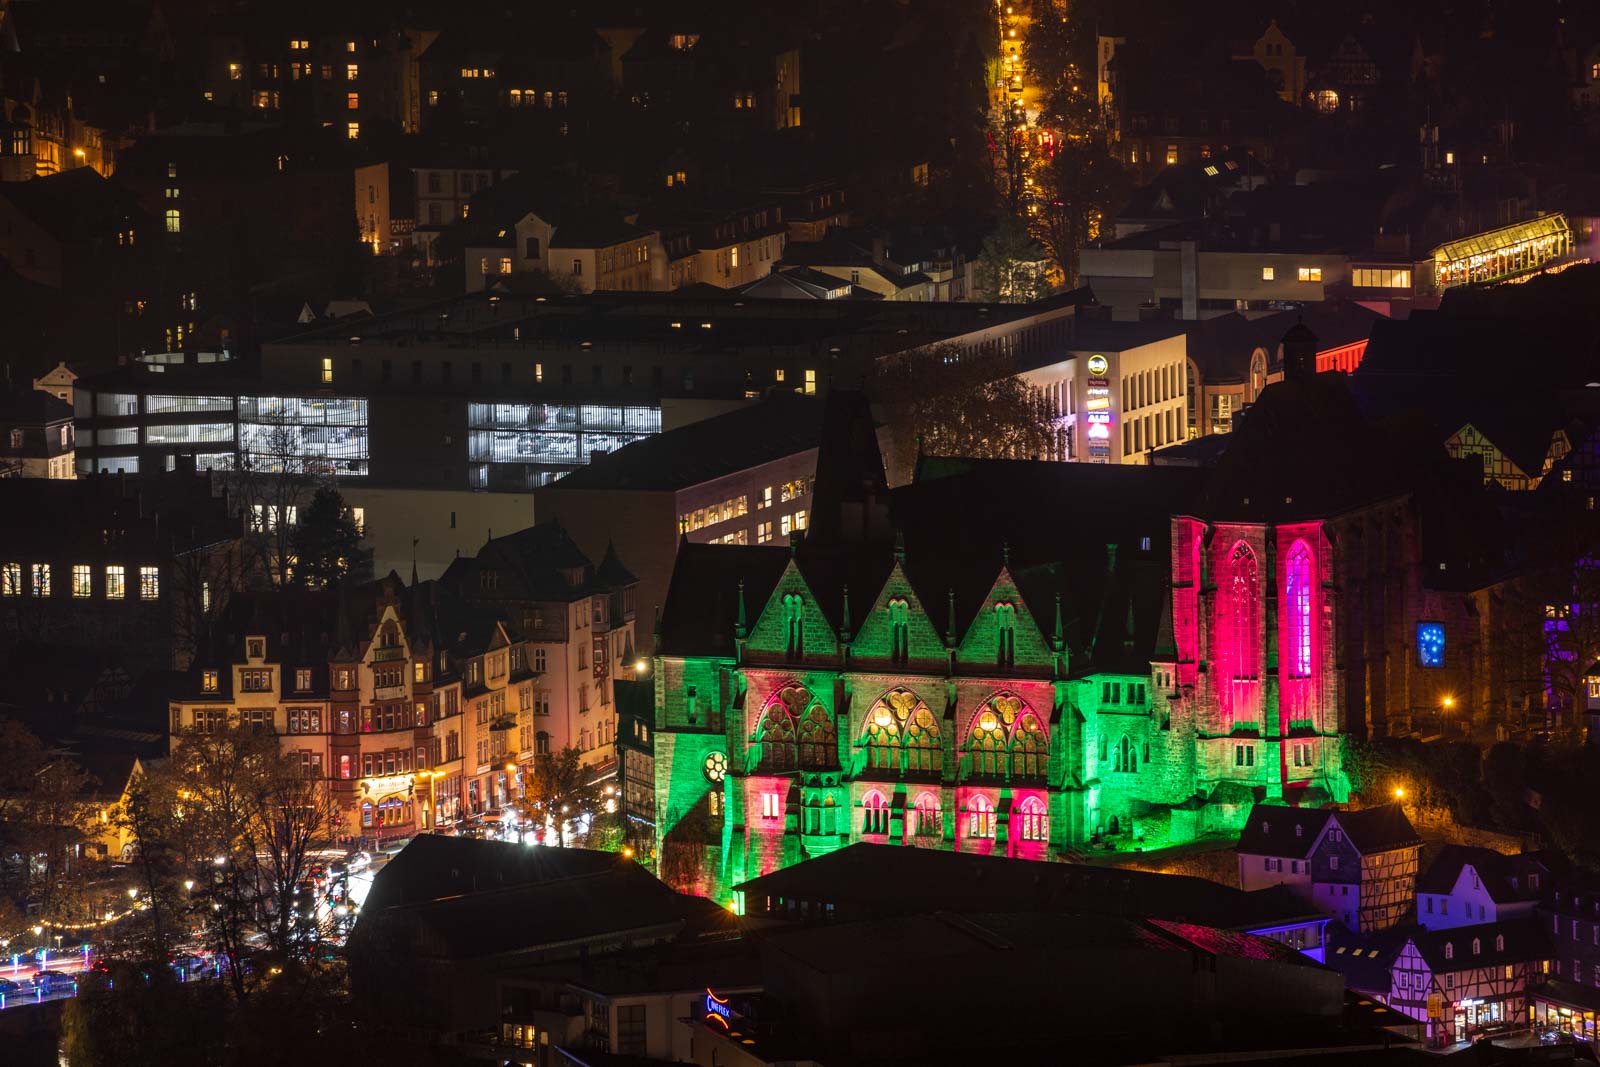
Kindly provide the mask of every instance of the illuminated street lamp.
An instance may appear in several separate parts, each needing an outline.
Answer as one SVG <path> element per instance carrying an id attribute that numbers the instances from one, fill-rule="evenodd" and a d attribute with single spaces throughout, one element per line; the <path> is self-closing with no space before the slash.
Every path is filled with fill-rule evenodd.
<path id="1" fill-rule="evenodd" d="M 1393 791 L 1394 796 L 1397 801 L 1403 801 L 1405 794 L 1404 787 L 1396 786 Z"/>
<path id="2" fill-rule="evenodd" d="M 1448 710 L 1454 707 L 1455 701 L 1453 696 L 1446 695 L 1442 700 L 1442 704 L 1445 709 Z"/>

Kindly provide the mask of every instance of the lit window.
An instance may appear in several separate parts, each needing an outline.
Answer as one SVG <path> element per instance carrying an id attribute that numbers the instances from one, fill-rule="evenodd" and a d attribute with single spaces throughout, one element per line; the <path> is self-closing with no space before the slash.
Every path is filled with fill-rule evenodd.
<path id="1" fill-rule="evenodd" d="M 360 126 L 359 122 L 349 122 L 347 125 L 347 138 L 351 140 L 357 140 L 360 135 Z"/>
<path id="2" fill-rule="evenodd" d="M 321 362 L 321 380 L 325 383 L 333 382 L 333 360 L 329 357 L 324 357 Z"/>
<path id="3" fill-rule="evenodd" d="M 779 368 L 775 370 L 775 381 L 781 383 L 785 380 L 785 369 Z"/>
<path id="4" fill-rule="evenodd" d="M 1261 270 L 1261 279 L 1264 281 L 1271 281 L 1275 280 L 1275 268 L 1271 266 L 1264 266 Z"/>
<path id="5" fill-rule="evenodd" d="M 739 247 L 735 245 L 730 248 L 730 266 L 736 269 L 739 265 Z"/>
<path id="6" fill-rule="evenodd" d="M 1445 161 L 1446 165 L 1453 165 L 1455 162 L 1455 155 L 1453 151 L 1449 151 L 1447 150 L 1445 154 Z"/>
<path id="7" fill-rule="evenodd" d="M 165 210 L 165 218 L 166 232 L 176 234 L 181 232 L 181 212 L 175 208 Z"/>
<path id="8" fill-rule="evenodd" d="M 1178 161 L 1178 149 L 1176 145 L 1169 144 L 1166 149 L 1165 162 L 1168 165 L 1176 165 Z"/>
<path id="9" fill-rule="evenodd" d="M 969 829 L 968 836 L 974 838 L 992 838 L 995 833 L 995 817 L 992 805 L 986 796 L 978 795 L 973 797 L 968 807 L 969 817 Z"/>
<path id="10" fill-rule="evenodd" d="M 512 259 L 509 257 L 501 257 L 499 260 L 499 273 L 503 275 L 508 275 L 512 273 Z"/>
<path id="11" fill-rule="evenodd" d="M 437 107 L 439 100 L 439 94 L 437 90 L 430 90 L 428 93 L 428 105 L 431 107 Z"/>
<path id="12" fill-rule="evenodd" d="M 1418 622 L 1417 627 L 1417 645 L 1419 666 L 1426 668 L 1443 668 L 1446 639 L 1444 624 L 1437 622 Z"/>
<path id="13" fill-rule="evenodd" d="M 356 43 L 353 39 L 346 42 L 346 49 L 347 53 L 356 53 Z"/>
<path id="14" fill-rule="evenodd" d="M 159 599 L 160 589 L 159 568 L 155 566 L 141 566 L 139 573 L 139 594 L 141 600 L 154 600 Z"/>
<path id="15" fill-rule="evenodd" d="M 218 672 L 213 669 L 209 669 L 202 672 L 202 688 L 204 692 L 216 692 L 218 688 Z"/>
<path id="16" fill-rule="evenodd" d="M 240 63 L 228 63 L 228 74 L 230 80 L 241 80 L 242 76 L 242 71 Z"/>
<path id="17" fill-rule="evenodd" d="M 347 95 L 347 109 L 352 110 L 357 110 L 360 106 L 360 97 L 358 92 L 349 92 Z M 356 134 L 351 134 L 353 140 Z"/>
<path id="18" fill-rule="evenodd" d="M 359 79 L 359 65 L 353 63 L 346 66 L 346 77 L 348 81 L 355 81 Z"/>
<path id="19" fill-rule="evenodd" d="M 1311 674 L 1312 582 L 1311 553 L 1304 541 L 1297 541 L 1291 549 L 1286 562 L 1286 595 L 1288 611 L 1290 668 L 1290 678 L 1309 678 Z"/>
<path id="20" fill-rule="evenodd" d="M 20 563 L 8 562 L 0 566 L 0 594 L 9 597 L 22 596 L 22 568 Z"/>
<path id="21" fill-rule="evenodd" d="M 92 595 L 92 588 L 91 567 L 86 564 L 77 564 L 72 566 L 72 597 L 80 599 L 87 598 Z"/>
<path id="22" fill-rule="evenodd" d="M 32 564 L 31 571 L 31 592 L 34 597 L 48 598 L 51 594 L 51 566 L 47 563 Z"/>
<path id="23" fill-rule="evenodd" d="M 125 568 L 120 565 L 110 565 L 105 568 L 106 591 L 105 592 L 106 598 L 119 600 L 124 598 L 126 590 L 125 584 L 126 578 Z"/>
<path id="24" fill-rule="evenodd" d="M 782 814 L 781 800 L 776 793 L 763 793 L 762 798 L 762 817 L 767 818 L 779 818 Z"/>
<path id="25" fill-rule="evenodd" d="M 804 371 L 804 394 L 811 395 L 815 394 L 816 390 L 817 379 L 815 370 L 809 369 Z"/>
<path id="26" fill-rule="evenodd" d="M 1321 282 L 1322 278 L 1322 272 L 1320 267 L 1301 267 L 1297 269 L 1298 280 L 1302 282 Z"/>

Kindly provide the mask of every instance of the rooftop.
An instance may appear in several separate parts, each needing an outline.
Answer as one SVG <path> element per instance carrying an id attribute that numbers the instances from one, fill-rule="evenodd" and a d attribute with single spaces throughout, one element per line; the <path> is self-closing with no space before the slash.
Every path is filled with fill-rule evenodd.
<path id="1" fill-rule="evenodd" d="M 653 491 L 679 490 L 816 448 L 820 439 L 823 401 L 792 393 L 778 393 L 761 402 L 650 437 L 603 456 L 554 483 L 554 490 Z M 729 448 L 729 442 L 739 442 L 739 448 Z"/>

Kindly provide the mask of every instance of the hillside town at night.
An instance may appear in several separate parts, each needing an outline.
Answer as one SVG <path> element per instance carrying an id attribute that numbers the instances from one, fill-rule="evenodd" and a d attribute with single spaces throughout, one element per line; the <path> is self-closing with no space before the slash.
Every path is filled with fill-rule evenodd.
<path id="1" fill-rule="evenodd" d="M 518 0 L 0 0 L 0 1063 L 25 1067 L 271 1067 L 307 1059 L 428 1067 L 945 1067 L 1279 1063 L 1322 1067 L 1600 1063 L 1600 472 L 1600 6 L 1588 0 L 1209 0 L 811 0 L 798 4 Z"/>

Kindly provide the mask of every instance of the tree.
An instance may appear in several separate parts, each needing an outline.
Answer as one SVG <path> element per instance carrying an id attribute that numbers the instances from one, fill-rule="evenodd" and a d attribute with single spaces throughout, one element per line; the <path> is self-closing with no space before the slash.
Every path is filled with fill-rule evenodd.
<path id="1" fill-rule="evenodd" d="M 1095 58 L 1093 36 L 1081 31 L 1082 19 L 1069 19 L 1064 5 L 1056 0 L 1037 0 L 1033 7 L 1032 24 L 1023 46 L 1023 57 L 1029 72 L 1042 95 L 1041 121 L 1059 131 L 1063 140 L 1070 141 L 1082 138 L 1099 123 L 1098 102 L 1092 90 L 1092 79 L 1087 73 Z"/>
<path id="2" fill-rule="evenodd" d="M 188 730 L 178 737 L 168 773 L 152 776 L 136 792 L 129 816 L 154 909 L 175 896 L 176 870 L 194 885 L 184 893 L 212 951 L 227 958 L 235 996 L 243 1000 L 252 989 L 241 963 L 249 935 L 260 929 L 270 949 L 283 961 L 312 957 L 321 928 L 297 908 L 296 891 L 308 879 L 315 848 L 336 838 L 342 821 L 336 800 L 324 781 L 306 776 L 297 760 L 281 752 L 274 735 L 239 728 L 210 732 Z"/>
<path id="3" fill-rule="evenodd" d="M 581 763 L 581 752 L 575 746 L 569 746 L 554 754 L 541 754 L 536 757 L 532 782 L 525 799 L 535 819 L 555 828 L 559 844 L 564 847 L 567 843 L 568 823 L 585 813 L 594 814 L 598 799 L 597 791 L 591 781 L 593 772 Z"/>
<path id="4" fill-rule="evenodd" d="M 245 571 L 274 589 L 288 587 L 292 577 L 294 521 L 297 507 L 318 480 L 300 452 L 298 427 L 281 417 L 263 427 L 254 427 L 248 441 L 242 428 L 239 450 L 228 484 L 244 510 L 247 519 Z"/>
<path id="5" fill-rule="evenodd" d="M 984 300 L 1006 303 L 1024 303 L 1043 298 L 1050 293 L 1046 253 L 1029 234 L 1025 225 L 1013 216 L 1004 216 L 991 236 L 985 239 L 980 255 L 974 266 L 974 286 Z"/>
<path id="6" fill-rule="evenodd" d="M 1053 409 L 1043 392 L 1015 375 L 1009 358 L 963 352 L 950 346 L 938 346 L 895 364 L 885 366 L 868 385 L 868 392 L 880 409 L 888 432 L 889 480 L 892 486 L 909 481 L 917 454 L 927 455 L 1023 459 L 1059 455 L 1062 444 Z"/>
<path id="7" fill-rule="evenodd" d="M 1103 224 L 1124 202 L 1131 186 L 1126 171 L 1107 149 L 1101 134 L 1096 131 L 1077 138 L 1065 138 L 1036 170 L 1036 210 L 1032 217 L 1032 231 L 1056 265 L 1067 288 L 1078 286 L 1082 248 L 1101 237 Z"/>
<path id="8" fill-rule="evenodd" d="M 72 881 L 80 874 L 73 861 L 95 818 L 91 805 L 84 803 L 84 791 L 93 779 L 67 755 L 50 747 L 17 722 L 0 722 L 0 892 L 15 901 L 38 906 L 44 920 L 77 919 Z"/>
<path id="9" fill-rule="evenodd" d="M 360 548 L 361 533 L 338 491 L 328 487 L 319 487 L 299 516 L 299 522 L 293 529 L 291 540 L 294 561 L 292 580 L 298 585 L 319 588 L 348 577 L 358 581 L 370 576 L 370 554 Z"/>

